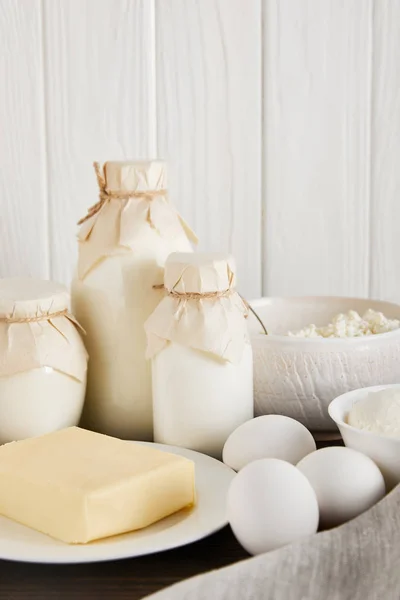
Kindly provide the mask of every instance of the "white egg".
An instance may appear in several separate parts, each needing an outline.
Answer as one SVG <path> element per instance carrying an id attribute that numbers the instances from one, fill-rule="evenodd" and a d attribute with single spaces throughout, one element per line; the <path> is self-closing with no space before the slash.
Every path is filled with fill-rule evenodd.
<path id="1" fill-rule="evenodd" d="M 260 554 L 280 547 L 315 533 L 317 529 L 319 520 L 318 505 L 315 493 L 305 476 L 295 467 L 289 463 L 276 459 L 262 459 L 253 462 L 243 468 L 236 476 L 230 486 L 227 505 L 228 519 L 235 536 L 244 548 L 251 554 Z"/>
<path id="2" fill-rule="evenodd" d="M 280 415 L 267 415 L 258 417 L 246 422 L 237 428 L 228 438 L 223 449 L 223 461 L 234 470 L 238 471 L 250 462 L 263 458 L 275 458 L 287 461 L 295 465 L 306 455 L 316 450 L 316 444 L 310 432 L 299 422 L 291 418 Z"/>
<path id="3" fill-rule="evenodd" d="M 383 477 L 379 469 L 369 457 L 355 450 L 344 447 L 329 447 L 318 450 L 299 461 L 298 468 L 308 479 L 315 491 L 318 500 L 320 515 L 320 528 L 327 528 L 339 525 L 355 517 L 371 507 L 385 495 L 385 485 Z"/>

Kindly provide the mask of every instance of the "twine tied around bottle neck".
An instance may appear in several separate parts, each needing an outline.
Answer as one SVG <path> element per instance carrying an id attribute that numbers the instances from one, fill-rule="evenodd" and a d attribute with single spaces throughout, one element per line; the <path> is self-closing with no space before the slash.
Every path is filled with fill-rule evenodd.
<path id="1" fill-rule="evenodd" d="M 162 284 L 158 285 L 154 285 L 153 288 L 157 290 L 165 290 L 169 296 L 179 299 L 193 300 L 214 299 L 218 299 L 229 296 L 233 294 L 235 290 L 231 288 L 226 289 L 221 291 L 203 292 L 178 292 L 175 290 L 169 290 Z"/>
<path id="2" fill-rule="evenodd" d="M 78 221 L 77 225 L 81 225 L 86 221 L 98 213 L 105 204 L 112 199 L 117 199 L 121 200 L 133 198 L 141 198 L 149 201 L 158 196 L 166 196 L 168 190 L 164 189 L 139 191 L 111 190 L 107 189 L 103 169 L 98 162 L 94 162 L 93 164 L 99 188 L 99 201 L 88 209 L 88 211 L 86 215 Z"/>
<path id="3" fill-rule="evenodd" d="M 174 290 L 167 290 L 163 284 L 153 285 L 153 289 L 158 290 L 165 290 L 169 296 L 179 299 L 189 300 L 218 299 L 228 297 L 234 293 L 238 293 L 232 287 L 225 290 L 219 291 L 199 293 L 200 292 L 178 292 Z M 256 312 L 250 305 L 244 297 L 238 294 L 242 301 L 246 309 L 245 318 L 248 318 L 250 311 L 260 324 L 266 336 L 269 334 L 264 324 L 259 316 Z"/>
<path id="4" fill-rule="evenodd" d="M 45 314 L 29 317 L 0 317 L 0 322 L 9 324 L 20 323 L 29 323 L 38 322 L 46 320 L 50 320 L 57 317 L 69 316 L 69 313 L 67 309 L 66 309 L 52 313 L 43 313 Z"/>

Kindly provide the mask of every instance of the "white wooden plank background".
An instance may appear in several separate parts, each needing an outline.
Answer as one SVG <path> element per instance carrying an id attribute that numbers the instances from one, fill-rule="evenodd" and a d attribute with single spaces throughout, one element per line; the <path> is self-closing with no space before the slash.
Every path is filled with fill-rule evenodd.
<path id="1" fill-rule="evenodd" d="M 261 294 L 261 28 L 261 6 L 259 1 L 227 0 L 156 0 L 156 39 L 158 142 L 159 153 L 168 159 L 171 170 L 171 196 L 175 198 L 183 214 L 193 225 L 201 241 L 198 249 L 232 252 L 237 260 L 239 288 L 250 297 L 255 297 Z"/>
<path id="2" fill-rule="evenodd" d="M 264 211 L 265 252 L 264 261 L 265 291 L 268 295 L 317 294 L 366 296 L 368 292 L 369 246 L 369 169 L 370 71 L 371 41 L 370 28 L 371 2 L 367 0 L 303 0 L 297 3 L 290 0 L 265 0 L 265 53 L 264 67 L 265 89 L 264 164 L 265 182 Z"/>
<path id="3" fill-rule="evenodd" d="M 92 166 L 93 161 L 115 160 L 153 156 L 156 152 L 155 143 L 155 113 L 153 16 L 153 2 L 146 0 L 45 0 L 45 58 L 47 137 L 49 172 L 49 207 L 51 228 L 50 247 L 52 277 L 69 282 L 76 257 L 76 222 L 97 199 L 97 185 Z"/>
<path id="4" fill-rule="evenodd" d="M 372 261 L 371 294 L 375 297 L 380 297 L 400 301 L 400 117 L 400 2 L 396 0 L 379 0 L 374 6 L 373 34 L 374 44 L 372 71 L 373 75 L 372 98 L 372 129 L 371 178 L 372 186 L 371 209 L 371 251 Z"/>
<path id="5" fill-rule="evenodd" d="M 46 201 L 46 168 L 43 93 L 41 13 L 40 0 L 32 0 L 28 2 L 17 2 L 13 0 L 1 0 L 0 5 L 0 207 L 0 276 L 22 275 L 47 277 L 49 273 L 47 237 L 48 227 Z"/>
<path id="6" fill-rule="evenodd" d="M 398 161 L 400 154 L 400 0 L 0 0 L 0 275 L 21 274 L 55 278 L 69 283 L 76 255 L 76 221 L 96 199 L 96 185 L 91 166 L 93 160 L 162 156 L 170 162 L 171 198 L 201 237 L 200 249 L 230 251 L 238 258 L 240 289 L 249 297 L 262 294 L 345 294 L 368 295 L 399 300 L 400 242 L 398 233 L 400 180 Z"/>

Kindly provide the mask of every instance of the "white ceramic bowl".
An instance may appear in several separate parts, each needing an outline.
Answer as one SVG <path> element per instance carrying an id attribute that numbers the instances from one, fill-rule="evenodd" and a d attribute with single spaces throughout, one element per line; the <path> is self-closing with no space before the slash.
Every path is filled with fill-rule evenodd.
<path id="1" fill-rule="evenodd" d="M 390 388 L 400 390 L 400 385 L 385 385 L 383 386 L 375 386 L 352 391 L 344 394 L 336 398 L 329 406 L 329 413 L 339 428 L 345 445 L 359 451 L 368 456 L 378 465 L 384 477 L 388 491 L 400 482 L 400 439 L 392 438 L 374 433 L 361 430 L 347 424 L 347 416 L 352 407 L 359 401 L 366 397 L 368 393 Z"/>
<path id="2" fill-rule="evenodd" d="M 281 414 L 297 419 L 313 432 L 338 431 L 328 413 L 328 405 L 336 397 L 348 391 L 374 385 L 400 383 L 400 329 L 387 333 L 363 337 L 342 339 L 306 338 L 288 337 L 286 332 L 298 330 L 312 323 L 320 326 L 328 324 L 335 315 L 353 309 L 363 314 L 369 308 L 383 312 L 387 318 L 400 318 L 400 305 L 365 299 L 330 297 L 297 297 L 291 298 L 263 298 L 250 303 L 262 319 L 270 335 L 265 335 L 254 316 L 250 315 L 249 321 L 254 357 L 255 415 L 270 414 Z"/>

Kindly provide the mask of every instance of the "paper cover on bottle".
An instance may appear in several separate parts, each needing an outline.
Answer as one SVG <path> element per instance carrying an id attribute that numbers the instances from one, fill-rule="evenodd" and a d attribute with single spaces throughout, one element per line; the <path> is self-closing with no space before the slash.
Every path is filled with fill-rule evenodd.
<path id="1" fill-rule="evenodd" d="M 145 329 L 147 336 L 147 357 L 151 358 L 161 351 L 168 343 L 172 342 L 209 353 L 220 359 L 236 364 L 241 360 L 245 346 L 249 341 L 246 319 L 247 309 L 242 299 L 234 289 L 235 277 L 235 265 L 233 259 L 224 255 L 204 254 L 174 253 L 166 261 L 164 282 L 166 295 L 146 322 Z"/>
<path id="2" fill-rule="evenodd" d="M 76 333 L 77 324 L 74 318 L 69 312 L 69 294 L 64 286 L 49 281 L 29 279 L 9 278 L 11 279 L 0 279 L 0 377 L 8 376 L 38 368 L 47 366 L 69 375 L 83 382 L 86 376 L 87 356 L 84 344 Z M 51 318 L 46 317 L 53 314 Z"/>
<path id="3" fill-rule="evenodd" d="M 84 279 L 91 269 L 107 257 L 134 251 L 140 252 L 144 231 L 149 228 L 155 230 L 161 237 L 172 240 L 184 236 L 192 242 L 197 244 L 197 237 L 168 200 L 167 191 L 166 166 L 163 161 L 149 160 L 132 162 L 106 162 L 100 173 L 100 192 L 104 200 L 95 205 L 98 209 L 84 218 L 78 234 L 79 246 L 78 275 L 80 279 Z"/>

